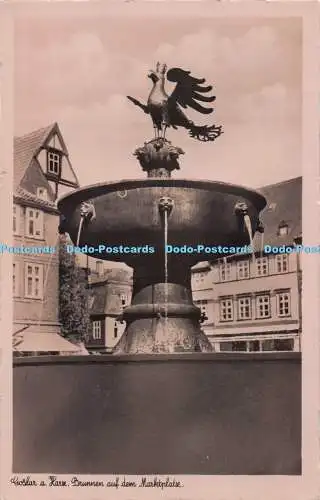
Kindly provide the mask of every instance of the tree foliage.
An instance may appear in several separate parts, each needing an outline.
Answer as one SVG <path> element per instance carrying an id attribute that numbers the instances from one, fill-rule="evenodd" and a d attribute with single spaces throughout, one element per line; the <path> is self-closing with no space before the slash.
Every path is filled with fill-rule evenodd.
<path id="1" fill-rule="evenodd" d="M 90 325 L 90 319 L 88 307 L 88 291 L 86 271 L 78 266 L 75 255 L 67 252 L 67 247 L 68 241 L 66 235 L 61 235 L 59 247 L 59 310 L 61 326 L 61 332 L 64 337 L 77 342 L 84 342 L 88 334 Z"/>

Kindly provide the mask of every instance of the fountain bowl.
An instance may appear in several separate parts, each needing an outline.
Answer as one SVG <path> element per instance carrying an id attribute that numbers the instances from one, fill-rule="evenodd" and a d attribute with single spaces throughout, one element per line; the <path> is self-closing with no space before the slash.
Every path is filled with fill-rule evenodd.
<path id="1" fill-rule="evenodd" d="M 131 305 L 124 309 L 123 318 L 126 322 L 126 330 L 115 348 L 116 354 L 158 353 L 212 351 L 212 346 L 200 327 L 200 309 L 193 304 L 191 288 L 191 266 L 201 261 L 223 256 L 227 253 L 236 253 L 236 250 L 218 254 L 210 251 L 214 248 L 223 247 L 242 248 L 252 242 L 252 237 L 260 224 L 259 215 L 266 203 L 265 198 L 255 191 L 229 184 L 214 182 L 152 177 L 144 180 L 130 180 L 99 184 L 77 190 L 59 199 L 58 206 L 63 218 L 63 232 L 69 233 L 72 241 L 92 257 L 123 262 L 133 268 L 133 289 Z M 180 254 L 164 252 L 165 244 L 178 248 L 188 248 L 188 253 Z M 124 244 L 129 251 L 122 249 Z"/>
<path id="2" fill-rule="evenodd" d="M 259 222 L 259 213 L 266 205 L 266 199 L 258 192 L 235 185 L 217 182 L 182 179 L 167 179 L 149 178 L 142 180 L 128 180 L 98 184 L 79 189 L 59 199 L 58 208 L 65 220 L 65 228 L 73 242 L 77 241 L 77 235 L 81 217 L 81 203 L 86 202 L 93 202 L 96 215 L 82 228 L 79 246 L 87 245 L 98 251 L 99 244 L 111 247 L 126 245 L 135 247 L 147 245 L 155 247 L 155 250 L 163 248 L 163 227 L 159 203 L 162 197 L 170 198 L 173 202 L 173 208 L 168 217 L 168 244 L 175 246 L 187 245 L 193 247 L 200 245 L 211 247 L 222 245 L 229 246 L 233 245 L 240 246 L 251 243 L 248 232 L 235 212 L 236 203 L 245 203 L 251 223 L 253 235 Z M 103 253 L 96 251 L 89 254 L 96 258 L 130 263 L 134 257 L 121 253 Z M 205 253 L 201 255 L 191 255 L 191 260 L 207 260 Z"/>

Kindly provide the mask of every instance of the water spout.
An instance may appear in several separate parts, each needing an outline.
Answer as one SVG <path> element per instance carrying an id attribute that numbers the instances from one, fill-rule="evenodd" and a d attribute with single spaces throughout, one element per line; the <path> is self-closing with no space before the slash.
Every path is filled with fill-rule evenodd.
<path id="1" fill-rule="evenodd" d="M 264 227 L 261 221 L 258 222 L 257 230 L 260 234 L 260 256 L 262 257 L 264 254 Z"/>
<path id="2" fill-rule="evenodd" d="M 239 217 L 243 218 L 243 220 L 244 226 L 248 234 L 250 247 L 252 250 L 252 261 L 254 268 L 255 266 L 255 254 L 253 244 L 253 234 L 251 221 L 250 217 L 248 213 L 248 208 L 245 202 L 238 202 L 235 206 L 235 214 Z"/>
<path id="3" fill-rule="evenodd" d="M 78 228 L 77 238 L 76 242 L 76 246 L 79 246 L 82 231 L 84 222 L 87 221 L 93 220 L 96 218 L 96 214 L 94 206 L 92 202 L 88 201 L 89 202 L 85 202 L 81 203 L 80 210 L 80 220 Z"/>

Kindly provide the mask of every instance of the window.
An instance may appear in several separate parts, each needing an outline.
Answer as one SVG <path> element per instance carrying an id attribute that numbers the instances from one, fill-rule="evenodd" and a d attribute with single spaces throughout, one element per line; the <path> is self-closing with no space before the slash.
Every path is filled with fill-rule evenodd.
<path id="1" fill-rule="evenodd" d="M 103 261 L 96 261 L 96 271 L 99 275 L 103 273 Z"/>
<path id="2" fill-rule="evenodd" d="M 47 167 L 48 173 L 53 174 L 58 176 L 60 174 L 60 170 L 61 156 L 58 152 L 48 151 L 47 158 Z"/>
<path id="3" fill-rule="evenodd" d="M 43 239 L 44 233 L 44 222 L 43 213 L 39 210 L 34 209 L 30 208 L 26 208 L 26 236 L 39 239 Z"/>
<path id="4" fill-rule="evenodd" d="M 118 325 L 116 321 L 115 320 L 114 327 L 114 338 L 116 339 L 118 336 Z"/>
<path id="5" fill-rule="evenodd" d="M 260 350 L 260 344 L 259 340 L 255 340 L 253 341 L 249 341 L 248 344 L 248 348 L 249 352 L 259 352 Z"/>
<path id="6" fill-rule="evenodd" d="M 92 335 L 94 340 L 98 340 L 101 339 L 101 322 L 100 320 L 98 321 L 93 321 L 92 324 Z"/>
<path id="7" fill-rule="evenodd" d="M 231 273 L 232 265 L 233 264 L 224 262 L 220 264 L 220 280 L 223 281 L 229 281 L 231 278 Z"/>
<path id="8" fill-rule="evenodd" d="M 264 276 L 268 275 L 268 257 L 261 257 L 256 259 L 256 275 L 259 276 Z"/>
<path id="9" fill-rule="evenodd" d="M 128 295 L 124 293 L 122 293 L 121 295 L 120 293 L 120 298 L 122 307 L 125 307 L 128 303 Z"/>
<path id="10" fill-rule="evenodd" d="M 276 265 L 276 272 L 279 273 L 283 273 L 288 272 L 288 255 L 276 255 L 275 259 Z"/>
<path id="11" fill-rule="evenodd" d="M 14 204 L 13 207 L 13 234 L 17 235 L 19 234 L 20 224 L 20 206 Z"/>
<path id="12" fill-rule="evenodd" d="M 220 321 L 232 321 L 233 319 L 233 300 L 230 298 L 220 299 Z"/>
<path id="13" fill-rule="evenodd" d="M 239 320 L 250 319 L 251 317 L 251 298 L 249 297 L 240 297 L 242 298 L 238 298 L 238 318 Z"/>
<path id="14" fill-rule="evenodd" d="M 13 263 L 12 280 L 12 291 L 13 297 L 19 296 L 19 288 L 18 269 L 18 265 L 17 263 Z"/>
<path id="15" fill-rule="evenodd" d="M 294 341 L 293 337 L 288 339 L 271 339 L 263 341 L 262 342 L 262 351 L 293 351 L 294 349 Z"/>
<path id="16" fill-rule="evenodd" d="M 275 210 L 277 206 L 277 204 L 273 202 L 269 204 L 268 209 L 270 211 L 275 211 Z"/>
<path id="17" fill-rule="evenodd" d="M 196 272 L 194 275 L 194 281 L 196 285 L 203 284 L 205 279 L 206 273 L 202 272 Z"/>
<path id="18" fill-rule="evenodd" d="M 238 261 L 237 264 L 237 275 L 238 279 L 244 279 L 249 278 L 249 262 L 248 260 L 244 260 L 242 261 Z"/>
<path id="19" fill-rule="evenodd" d="M 30 298 L 43 299 L 43 266 L 40 264 L 26 264 L 25 281 L 25 297 Z"/>
<path id="20" fill-rule="evenodd" d="M 38 198 L 43 200 L 47 200 L 48 199 L 47 194 L 47 190 L 43 187 L 38 187 L 36 193 Z"/>
<path id="21" fill-rule="evenodd" d="M 290 316 L 291 313 L 290 308 L 290 292 L 282 292 L 277 294 L 277 307 L 278 315 L 279 317 L 283 317 Z"/>
<path id="22" fill-rule="evenodd" d="M 208 301 L 206 300 L 197 300 L 199 301 L 195 301 L 197 306 L 200 308 L 201 312 L 201 314 L 207 317 L 208 311 Z"/>
<path id="23" fill-rule="evenodd" d="M 258 319 L 267 318 L 271 316 L 270 297 L 269 295 L 265 294 L 264 295 L 256 296 L 256 316 Z"/>
<path id="24" fill-rule="evenodd" d="M 246 352 L 247 350 L 247 342 L 243 341 L 236 341 L 232 342 L 232 351 L 239 352 Z"/>
<path id="25" fill-rule="evenodd" d="M 286 222 L 282 221 L 281 221 L 278 227 L 278 235 L 280 236 L 284 236 L 288 234 L 289 230 L 288 224 Z"/>

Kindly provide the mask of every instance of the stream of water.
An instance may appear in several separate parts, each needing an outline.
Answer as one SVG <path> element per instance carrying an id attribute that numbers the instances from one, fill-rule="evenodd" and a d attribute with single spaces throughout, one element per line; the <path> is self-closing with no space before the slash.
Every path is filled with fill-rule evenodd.
<path id="1" fill-rule="evenodd" d="M 78 228 L 77 238 L 76 242 L 76 246 L 78 247 L 80 243 L 81 234 L 84 221 L 84 217 L 81 217 Z"/>
<path id="2" fill-rule="evenodd" d="M 249 215 L 245 215 L 244 218 L 244 223 L 247 230 L 249 236 L 249 240 L 250 246 L 252 249 L 252 261 L 254 267 L 256 262 L 255 258 L 255 254 L 253 244 L 253 235 L 251 221 Z"/>
<path id="3" fill-rule="evenodd" d="M 263 257 L 264 253 L 264 232 L 260 233 L 260 257 Z"/>

